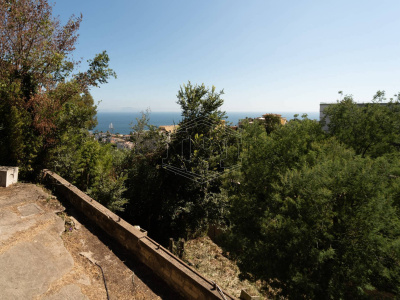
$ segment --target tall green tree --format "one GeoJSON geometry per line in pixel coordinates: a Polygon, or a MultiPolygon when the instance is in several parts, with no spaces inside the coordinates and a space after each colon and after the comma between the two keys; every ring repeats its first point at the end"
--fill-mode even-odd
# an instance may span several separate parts
{"type": "Polygon", "coordinates": [[[114,72],[108,68],[109,59],[106,52],[97,55],[94,59],[89,61],[89,69],[85,72],[74,73],[74,69],[77,63],[71,59],[71,55],[74,50],[78,35],[78,31],[82,18],[71,17],[65,25],[61,26],[59,20],[52,17],[52,9],[46,0],[18,0],[0,2],[0,98],[0,122],[2,129],[0,133],[0,164],[7,165],[18,165],[23,176],[39,170],[47,165],[53,158],[49,157],[50,151],[62,143],[61,138],[69,129],[92,128],[95,124],[94,116],[96,108],[89,93],[90,88],[106,82],[110,76],[115,76],[114,72]]]}
{"type": "Polygon", "coordinates": [[[222,97],[224,93],[222,89],[219,93],[213,85],[210,89],[204,85],[192,85],[189,80],[188,84],[181,86],[177,96],[177,102],[181,107],[183,120],[179,123],[179,127],[168,146],[168,158],[166,163],[175,167],[164,174],[172,181],[171,183],[171,196],[167,202],[172,212],[172,222],[188,237],[195,236],[207,229],[210,224],[224,222],[224,216],[227,206],[227,197],[221,190],[221,180],[220,175],[225,167],[222,155],[229,144],[233,132],[225,124],[226,113],[220,109],[224,101],[222,97]],[[174,196],[176,190],[180,190],[178,194],[174,196]],[[175,176],[174,172],[180,174],[175,176]]]}
{"type": "Polygon", "coordinates": [[[326,108],[324,113],[329,121],[328,126],[329,134],[336,137],[341,142],[353,148],[358,155],[375,157],[383,155],[386,153],[397,152],[400,150],[400,104],[398,94],[387,103],[384,91],[378,91],[371,103],[359,104],[355,102],[352,97],[348,95],[342,100],[326,108]]]}
{"type": "MultiPolygon", "coordinates": [[[[224,138],[227,134],[226,127],[223,123],[224,112],[220,110],[223,101],[221,97],[223,92],[216,92],[215,87],[207,88],[203,85],[192,85],[189,81],[188,85],[183,85],[178,92],[177,103],[181,105],[183,120],[178,124],[179,129],[169,137],[168,150],[165,142],[163,147],[156,147],[152,150],[145,152],[132,152],[132,166],[127,180],[130,203],[128,205],[126,214],[131,214],[130,219],[141,220],[143,225],[158,239],[162,241],[169,237],[193,237],[205,231],[209,224],[224,221],[227,205],[226,195],[222,193],[220,188],[221,180],[215,178],[221,168],[219,154],[224,138]],[[210,177],[216,180],[209,181],[210,177]]],[[[138,119],[139,125],[147,118],[138,119]]],[[[145,134],[151,135],[151,130],[145,134]]]]}
{"type": "Polygon", "coordinates": [[[207,88],[204,84],[200,85],[192,85],[190,81],[185,85],[181,86],[177,96],[177,102],[181,107],[183,118],[179,124],[178,130],[173,134],[172,139],[168,146],[168,164],[171,164],[178,168],[182,169],[182,174],[188,176],[193,180],[203,180],[207,177],[212,178],[221,170],[220,161],[220,153],[231,132],[230,128],[225,125],[226,113],[220,109],[223,103],[222,95],[224,94],[223,90],[217,92],[215,87],[207,88]]]}
{"type": "Polygon", "coordinates": [[[400,284],[400,226],[396,204],[399,183],[393,163],[396,159],[378,158],[362,158],[333,138],[326,140],[319,123],[304,119],[292,121],[267,135],[263,127],[256,125],[245,127],[245,141],[243,166],[237,180],[240,184],[229,190],[232,203],[230,214],[232,243],[229,249],[234,253],[244,278],[259,280],[281,289],[283,295],[296,299],[351,299],[367,297],[373,292],[386,292],[397,295],[400,284]]]}
{"type": "Polygon", "coordinates": [[[194,85],[189,81],[187,85],[183,84],[178,92],[177,97],[178,98],[177,102],[181,107],[181,111],[183,119],[182,123],[183,122],[193,120],[202,117],[211,118],[217,121],[222,120],[225,116],[225,112],[220,110],[220,108],[223,104],[224,100],[220,97],[225,93],[222,89],[219,93],[213,85],[210,89],[203,84],[199,85],[194,85]]]}
{"type": "Polygon", "coordinates": [[[265,123],[265,128],[267,133],[269,134],[274,130],[281,125],[281,118],[279,115],[275,114],[266,114],[262,117],[264,117],[265,123]]]}

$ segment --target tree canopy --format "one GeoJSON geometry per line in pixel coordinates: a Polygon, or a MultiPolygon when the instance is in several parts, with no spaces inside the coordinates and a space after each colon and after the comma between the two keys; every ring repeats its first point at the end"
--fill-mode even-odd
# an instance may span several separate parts
{"type": "MultiPolygon", "coordinates": [[[[361,298],[384,291],[398,296],[400,283],[400,262],[399,181],[398,172],[399,156],[385,136],[397,134],[396,127],[380,127],[378,122],[390,117],[396,110],[391,111],[380,105],[361,107],[358,115],[370,130],[376,129],[370,136],[374,146],[360,148],[344,135],[347,126],[339,122],[354,122],[350,116],[359,108],[350,99],[346,99],[329,110],[332,123],[329,134],[324,134],[319,123],[306,119],[289,121],[285,126],[278,127],[267,135],[262,124],[249,124],[245,126],[243,135],[244,139],[243,162],[241,170],[235,180],[241,185],[227,186],[231,203],[229,219],[231,223],[231,241],[228,250],[237,260],[243,277],[256,281],[261,279],[264,283],[279,288],[288,298],[332,299],[348,299],[361,298]],[[370,117],[363,116],[361,110],[370,117]]],[[[364,127],[351,127],[364,132],[364,127]]],[[[358,134],[350,129],[345,134],[358,134]]]]}
{"type": "Polygon", "coordinates": [[[97,55],[93,60],[89,60],[89,71],[73,73],[75,66],[79,63],[71,59],[78,36],[78,30],[83,17],[72,16],[63,27],[57,18],[53,18],[52,9],[46,0],[17,0],[0,2],[0,93],[1,100],[0,107],[0,164],[7,165],[18,165],[23,176],[39,170],[52,160],[50,156],[51,150],[62,144],[62,140],[65,132],[78,131],[82,128],[91,129],[95,124],[96,107],[89,92],[90,88],[106,82],[110,76],[115,76],[114,72],[108,67],[109,59],[105,51],[97,55]]]}
{"type": "Polygon", "coordinates": [[[400,110],[399,95],[395,95],[395,98],[387,102],[383,91],[378,91],[371,103],[366,103],[360,104],[356,103],[350,95],[345,96],[343,100],[327,107],[324,111],[325,117],[329,119],[328,129],[331,136],[335,136],[338,140],[354,149],[357,155],[367,156],[365,155],[376,157],[388,152],[397,152],[400,148],[400,110]]]}
{"type": "Polygon", "coordinates": [[[229,147],[238,137],[224,122],[225,114],[222,110],[224,92],[189,82],[181,86],[177,95],[183,118],[176,133],[166,136],[149,124],[149,114],[145,112],[134,127],[136,133],[131,136],[136,148],[127,153],[93,140],[87,131],[96,125],[96,107],[89,89],[105,83],[116,74],[109,67],[109,58],[105,50],[88,61],[88,71],[76,71],[77,62],[72,58],[83,16],[71,17],[64,26],[53,15],[47,0],[11,0],[0,2],[0,165],[19,165],[23,177],[34,175],[44,167],[50,167],[110,208],[128,219],[143,226],[163,242],[170,237],[194,237],[205,232],[210,224],[224,225],[228,230],[227,249],[238,263],[243,277],[280,288],[282,294],[291,298],[336,299],[364,298],[382,292],[396,296],[400,294],[400,95],[387,102],[384,92],[378,91],[371,104],[356,104],[350,95],[323,111],[329,119],[328,133],[323,131],[321,124],[304,116],[281,126],[277,116],[265,114],[265,122],[243,125],[241,148],[229,147]],[[242,163],[236,172],[224,174],[230,153],[239,153],[242,163]]]}
{"type": "MultiPolygon", "coordinates": [[[[223,213],[227,203],[226,195],[220,192],[221,179],[211,180],[220,170],[220,159],[219,152],[227,134],[226,127],[223,123],[224,112],[220,110],[223,103],[222,92],[217,93],[215,87],[207,88],[203,85],[193,85],[189,83],[181,87],[177,96],[177,103],[181,105],[183,119],[178,125],[178,130],[168,137],[168,147],[165,139],[162,147],[154,147],[150,152],[132,152],[132,162],[127,181],[129,197],[132,201],[128,204],[126,213],[131,218],[141,219],[144,225],[161,240],[171,237],[193,237],[207,229],[209,224],[224,221],[223,213]]],[[[154,135],[150,129],[140,140],[146,139],[146,135],[154,139],[161,139],[160,135],[154,135]]],[[[142,128],[146,127],[143,123],[148,118],[144,117],[138,120],[138,125],[134,128],[142,128]]],[[[156,141],[153,145],[160,145],[156,141]]]]}

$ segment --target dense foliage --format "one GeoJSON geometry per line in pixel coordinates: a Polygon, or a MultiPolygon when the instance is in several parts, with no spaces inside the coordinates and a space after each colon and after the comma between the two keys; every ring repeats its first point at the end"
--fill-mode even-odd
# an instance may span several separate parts
{"type": "Polygon", "coordinates": [[[115,75],[108,67],[109,58],[104,51],[89,62],[89,71],[72,74],[76,64],[70,57],[77,40],[77,34],[82,18],[70,18],[66,25],[61,26],[58,20],[53,18],[51,6],[44,0],[35,1],[29,0],[21,1],[2,1],[0,5],[0,113],[1,126],[0,137],[0,164],[9,165],[19,165],[23,177],[38,171],[54,159],[51,155],[51,150],[62,144],[62,140],[66,133],[71,134],[82,128],[89,129],[95,125],[96,108],[89,93],[90,87],[106,82],[108,77],[115,75]]]}
{"type": "Polygon", "coordinates": [[[217,176],[219,164],[218,150],[222,143],[225,133],[222,121],[224,114],[219,109],[223,102],[221,98],[222,92],[216,93],[214,86],[210,89],[202,85],[192,85],[189,81],[188,85],[183,85],[177,95],[177,103],[181,105],[183,118],[176,132],[167,136],[158,132],[155,128],[147,127],[147,133],[139,130],[144,129],[143,122],[148,119],[144,117],[138,120],[134,136],[135,140],[140,137],[139,147],[131,153],[129,172],[127,182],[127,195],[130,200],[125,213],[127,218],[145,226],[159,241],[165,241],[170,237],[193,237],[206,230],[209,224],[223,222],[227,204],[227,198],[220,188],[221,183],[220,179],[208,180],[217,176]],[[144,151],[142,145],[152,145],[151,149],[144,151]],[[183,169],[186,173],[176,174],[183,169]]]}
{"type": "Polygon", "coordinates": [[[78,63],[72,59],[82,17],[71,17],[65,25],[61,26],[58,19],[52,17],[52,9],[46,0],[22,0],[18,1],[1,1],[0,8],[0,165],[17,165],[20,169],[20,176],[24,179],[34,178],[44,167],[53,169],[85,191],[94,196],[114,210],[120,210],[125,202],[122,196],[124,175],[117,171],[113,163],[113,156],[119,156],[109,147],[104,147],[90,137],[87,131],[96,125],[96,107],[89,90],[107,81],[109,77],[116,75],[108,66],[109,58],[105,50],[88,61],[89,69],[85,72],[73,72],[78,63]]]}
{"type": "Polygon", "coordinates": [[[371,103],[358,104],[353,100],[352,96],[345,96],[341,102],[326,108],[324,112],[330,121],[328,125],[330,135],[335,137],[341,142],[354,149],[356,153],[364,157],[367,156],[377,157],[386,154],[384,153],[398,152],[400,148],[400,119],[398,118],[400,111],[399,95],[395,95],[395,99],[391,99],[387,103],[384,91],[378,91],[371,103]]]}
{"type": "Polygon", "coordinates": [[[334,299],[349,299],[366,297],[384,291],[398,296],[400,283],[400,264],[399,179],[398,174],[399,154],[392,140],[388,140],[386,136],[396,137],[398,133],[396,125],[399,119],[394,102],[387,105],[375,104],[359,107],[347,97],[326,111],[330,118],[329,134],[324,133],[320,124],[307,118],[291,120],[287,125],[274,129],[268,136],[261,124],[246,125],[243,136],[245,140],[242,168],[236,179],[241,184],[229,188],[232,207],[230,211],[231,232],[229,249],[238,261],[243,277],[254,280],[262,280],[267,284],[280,288],[289,298],[334,299]],[[355,126],[361,121],[364,126],[355,126]]]}
{"type": "Polygon", "coordinates": [[[18,165],[24,179],[32,178],[43,168],[51,168],[102,203],[131,222],[145,227],[156,240],[164,242],[170,237],[190,238],[206,232],[209,225],[224,226],[229,231],[224,246],[237,261],[243,277],[280,288],[283,295],[298,299],[348,299],[387,295],[397,297],[400,293],[400,95],[387,102],[384,92],[379,91],[370,104],[356,104],[350,95],[325,110],[328,131],[324,132],[320,122],[297,117],[283,126],[276,115],[265,115],[264,122],[244,123],[238,148],[238,135],[224,123],[225,113],[221,110],[223,91],[191,83],[181,86],[177,96],[183,118],[176,133],[167,134],[150,125],[148,111],[134,124],[131,139],[135,146],[132,151],[122,151],[94,140],[87,131],[96,125],[96,108],[90,89],[106,82],[115,73],[108,67],[109,57],[105,51],[95,56],[86,72],[74,72],[77,63],[72,58],[82,17],[72,17],[63,27],[52,15],[51,7],[46,0],[0,1],[0,165],[18,165]],[[233,172],[226,172],[238,154],[242,164],[233,172]]]}

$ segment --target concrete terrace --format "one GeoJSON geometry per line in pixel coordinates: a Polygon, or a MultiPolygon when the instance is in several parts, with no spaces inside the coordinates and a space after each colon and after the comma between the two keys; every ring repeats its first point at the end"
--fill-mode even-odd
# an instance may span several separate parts
{"type": "Polygon", "coordinates": [[[32,184],[24,184],[18,183],[6,188],[0,188],[0,289],[1,299],[41,299],[45,300],[56,299],[108,299],[104,279],[106,283],[110,299],[179,299],[150,269],[118,249],[111,240],[69,208],[66,210],[58,200],[40,187],[32,184]]]}

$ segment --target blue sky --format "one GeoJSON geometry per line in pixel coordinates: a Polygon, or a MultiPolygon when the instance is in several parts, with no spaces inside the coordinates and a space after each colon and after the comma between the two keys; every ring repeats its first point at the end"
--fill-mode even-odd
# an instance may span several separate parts
{"type": "Polygon", "coordinates": [[[139,111],[150,107],[152,111],[180,111],[176,102],[176,95],[181,85],[189,81],[225,90],[223,109],[227,111],[304,112],[319,111],[319,102],[332,102],[339,98],[338,91],[353,95],[356,101],[369,101],[377,90],[385,90],[389,98],[400,91],[400,1],[269,1],[167,0],[115,0],[57,0],[52,11],[65,23],[69,16],[83,14],[79,40],[74,57],[85,61],[106,49],[111,59],[110,64],[119,77],[100,87],[92,90],[95,101],[101,100],[99,111],[133,110],[139,111]]]}

